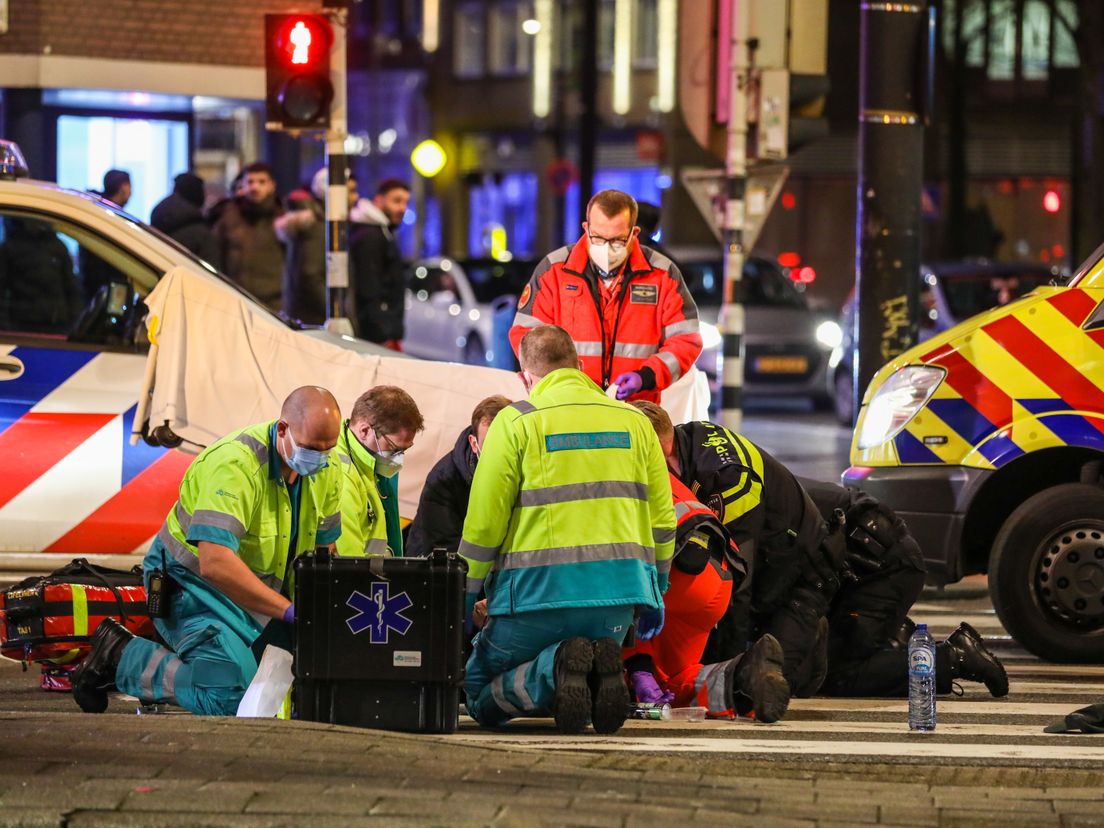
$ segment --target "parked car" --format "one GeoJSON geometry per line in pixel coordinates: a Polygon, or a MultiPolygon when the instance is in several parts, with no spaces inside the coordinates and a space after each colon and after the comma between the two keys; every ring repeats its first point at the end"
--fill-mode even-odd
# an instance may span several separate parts
{"type": "MultiPolygon", "coordinates": [[[[818,405],[828,404],[824,381],[829,356],[840,335],[838,322],[811,309],[805,295],[776,261],[759,256],[746,259],[742,275],[745,294],[745,366],[744,395],[754,397],[803,397],[818,405]]],[[[672,250],[697,306],[702,324],[703,352],[696,364],[709,375],[715,401],[718,397],[721,335],[717,327],[723,292],[723,259],[718,248],[672,250]]]]}
{"type": "Polygon", "coordinates": [[[432,257],[418,260],[408,268],[404,348],[408,354],[422,358],[478,365],[501,365],[503,355],[496,355],[493,349],[496,313],[516,306],[516,301],[537,264],[535,260],[521,259],[504,262],[488,258],[458,260],[447,257],[432,257]]]}
{"type": "MultiPolygon", "coordinates": [[[[1031,263],[1003,263],[979,260],[973,261],[941,263],[921,266],[921,277],[919,342],[923,342],[953,327],[962,321],[984,311],[1007,304],[1060,277],[1061,268],[1031,263]]],[[[826,376],[827,390],[840,423],[850,427],[853,421],[854,396],[853,377],[856,344],[854,340],[857,301],[853,291],[841,313],[840,325],[842,336],[840,345],[832,351],[826,376]]]]}
{"type": "Polygon", "coordinates": [[[0,488],[0,552],[52,552],[66,555],[144,551],[176,498],[181,477],[195,455],[173,447],[182,444],[194,453],[206,440],[173,432],[164,418],[146,424],[139,401],[151,381],[146,299],[164,279],[180,275],[233,302],[232,313],[213,314],[181,294],[171,309],[177,332],[183,319],[197,344],[185,351],[173,348],[162,315],[157,372],[163,396],[173,385],[174,373],[208,360],[203,399],[182,400],[175,412],[192,423],[245,426],[241,419],[262,407],[267,417],[275,393],[313,382],[358,389],[338,398],[346,411],[357,394],[382,374],[385,361],[416,364],[409,374],[431,375],[429,380],[407,383],[418,404],[441,412],[429,417],[399,484],[404,517],[412,517],[425,472],[454,442],[479,394],[521,392],[514,375],[484,368],[444,366],[438,371],[380,346],[322,330],[304,330],[276,316],[177,243],[98,197],[30,179],[14,145],[0,140],[0,454],[6,465],[0,488]],[[252,393],[234,380],[273,352],[288,356],[273,372],[260,378],[265,394],[252,393]],[[258,335],[254,352],[224,346],[232,329],[258,335]],[[336,376],[302,368],[306,356],[330,366],[336,376]],[[131,445],[135,432],[147,438],[131,445]],[[84,279],[92,271],[104,281],[84,279]]]}

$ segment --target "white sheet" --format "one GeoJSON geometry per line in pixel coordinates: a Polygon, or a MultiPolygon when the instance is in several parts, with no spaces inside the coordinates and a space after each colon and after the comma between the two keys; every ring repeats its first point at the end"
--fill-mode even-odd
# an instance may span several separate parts
{"type": "MultiPolygon", "coordinates": [[[[438,458],[450,451],[478,401],[499,393],[517,401],[526,395],[516,374],[498,369],[387,356],[384,349],[334,338],[320,338],[292,330],[227,285],[183,267],[170,271],[146,299],[158,347],[151,350],[155,376],[148,415],[152,427],[165,423],[196,451],[237,428],[278,416],[280,403],[294,388],[312,383],[332,390],[347,417],[356,398],[371,386],[397,384],[413,396],[425,420],[425,429],[409,453],[400,476],[400,506],[403,517],[414,515],[425,476],[438,458]]],[[[709,395],[704,375],[695,369],[665,393],[663,402],[676,423],[706,417],[709,395]]]]}

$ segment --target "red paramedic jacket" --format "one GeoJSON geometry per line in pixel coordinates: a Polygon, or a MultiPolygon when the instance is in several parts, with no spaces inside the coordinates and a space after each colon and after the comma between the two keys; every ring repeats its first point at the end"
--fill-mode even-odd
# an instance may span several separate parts
{"type": "Polygon", "coordinates": [[[597,273],[589,264],[588,241],[585,234],[575,244],[555,250],[541,261],[519,299],[519,308],[510,331],[511,344],[516,355],[522,338],[532,328],[551,323],[563,327],[573,338],[586,374],[604,389],[623,372],[638,371],[644,379],[643,390],[631,398],[659,402],[661,392],[689,370],[702,351],[697,308],[677,267],[665,256],[632,240],[618,292],[603,308],[597,273]]]}

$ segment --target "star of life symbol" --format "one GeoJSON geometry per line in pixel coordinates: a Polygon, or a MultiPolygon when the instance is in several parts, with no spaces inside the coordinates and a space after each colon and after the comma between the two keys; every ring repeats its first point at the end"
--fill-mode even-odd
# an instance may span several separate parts
{"type": "Polygon", "coordinates": [[[345,621],[353,635],[370,630],[370,644],[388,644],[391,629],[400,635],[405,635],[413,624],[412,620],[401,614],[414,605],[405,591],[391,597],[388,582],[372,582],[369,596],[355,590],[350,596],[346,604],[358,613],[345,621]]]}

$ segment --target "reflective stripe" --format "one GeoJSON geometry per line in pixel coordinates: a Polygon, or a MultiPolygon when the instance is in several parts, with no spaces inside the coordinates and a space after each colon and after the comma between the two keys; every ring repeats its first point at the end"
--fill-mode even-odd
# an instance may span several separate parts
{"type": "Polygon", "coordinates": [[[88,625],[88,608],[86,591],[84,585],[74,584],[70,584],[71,589],[73,610],[73,633],[77,636],[85,636],[89,634],[88,625]]]}
{"type": "Polygon", "coordinates": [[[535,710],[536,706],[532,700],[525,687],[525,678],[529,664],[525,664],[516,668],[513,683],[513,690],[515,695],[521,703],[524,710],[529,711],[535,710]]]}
{"type": "Polygon", "coordinates": [[[162,686],[164,695],[169,700],[176,704],[175,689],[175,681],[176,675],[183,663],[179,657],[173,657],[167,667],[163,675],[162,686]]]}
{"type": "Polygon", "coordinates": [[[682,373],[677,357],[672,353],[665,351],[661,351],[656,355],[670,371],[672,383],[678,379],[682,373]]]}
{"type": "Polygon", "coordinates": [[[198,575],[200,568],[198,554],[185,544],[182,543],[169,532],[167,525],[163,525],[157,536],[170,556],[187,569],[198,575]]]}
{"type": "Polygon", "coordinates": [[[366,555],[385,556],[389,554],[389,549],[387,543],[387,539],[383,538],[370,538],[366,540],[364,547],[364,552],[366,555]]]}
{"type": "Polygon", "coordinates": [[[547,324],[536,317],[519,311],[516,314],[512,325],[528,328],[535,328],[547,324]]]}
{"type": "Polygon", "coordinates": [[[476,561],[486,563],[493,561],[497,557],[500,546],[493,547],[481,546],[462,539],[458,549],[458,554],[463,557],[476,561]]]}
{"type": "Polygon", "coordinates": [[[473,578],[469,576],[466,581],[466,585],[465,592],[469,594],[477,594],[482,591],[485,579],[481,578],[473,578]]]}
{"type": "Polygon", "coordinates": [[[628,358],[644,359],[654,354],[658,351],[658,346],[654,344],[616,343],[613,350],[614,356],[628,358]]]}
{"type": "Polygon", "coordinates": [[[676,518],[679,522],[684,517],[694,511],[703,511],[713,515],[713,511],[700,502],[691,500],[679,501],[674,504],[676,518]]]}
{"type": "Polygon", "coordinates": [[[652,532],[653,540],[657,545],[661,544],[672,543],[676,538],[676,528],[664,529],[659,529],[653,528],[652,532]]]}
{"type": "Polygon", "coordinates": [[[543,506],[558,503],[607,498],[621,498],[648,501],[648,484],[628,481],[601,481],[597,482],[578,483],[523,490],[519,493],[518,502],[521,507],[543,506]]]}
{"type": "Polygon", "coordinates": [[[684,320],[664,327],[663,332],[664,339],[685,334],[700,333],[700,322],[696,319],[686,319],[684,320]]]}
{"type": "Polygon", "coordinates": [[[668,558],[661,560],[657,560],[655,564],[657,574],[669,574],[673,558],[668,558]]]}
{"type": "MultiPolygon", "coordinates": [[[[246,534],[246,528],[235,516],[212,510],[197,510],[191,517],[189,527],[194,523],[211,526],[228,531],[240,540],[246,534]]],[[[178,515],[181,510],[178,508],[178,515]]]]}
{"type": "Polygon", "coordinates": [[[161,649],[152,654],[147,664],[140,677],[140,690],[142,701],[154,701],[158,698],[154,695],[152,684],[154,674],[163,661],[173,655],[169,650],[161,649]]]}
{"type": "Polygon", "coordinates": [[[655,549],[631,542],[616,543],[585,545],[512,552],[502,557],[501,569],[508,570],[534,567],[599,561],[636,559],[655,565],[655,549]]]}
{"type": "Polygon", "coordinates": [[[503,678],[500,674],[492,681],[491,686],[492,696],[495,702],[500,709],[505,712],[512,715],[517,715],[522,712],[505,698],[503,685],[503,678]]]}
{"type": "Polygon", "coordinates": [[[319,524],[319,532],[329,531],[337,527],[341,522],[341,512],[337,512],[322,519],[319,524]]]}
{"type": "Polygon", "coordinates": [[[521,400],[511,404],[509,407],[513,408],[521,414],[527,414],[537,411],[536,406],[526,400],[521,400]]]}
{"type": "Polygon", "coordinates": [[[186,535],[191,523],[191,516],[178,500],[175,505],[174,512],[181,529],[184,533],[186,535]]]}
{"type": "Polygon", "coordinates": [[[599,341],[575,341],[576,351],[579,356],[601,356],[603,349],[603,343],[599,341]]]}
{"type": "Polygon", "coordinates": [[[352,462],[350,457],[346,454],[339,452],[337,454],[340,463],[347,465],[351,465],[352,462]]]}
{"type": "Polygon", "coordinates": [[[259,464],[264,467],[268,462],[268,445],[259,440],[251,435],[243,433],[236,438],[236,441],[243,443],[253,451],[259,464]]]}

